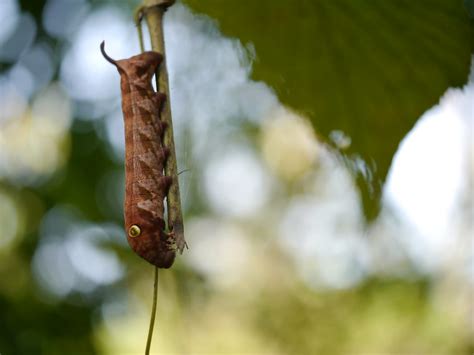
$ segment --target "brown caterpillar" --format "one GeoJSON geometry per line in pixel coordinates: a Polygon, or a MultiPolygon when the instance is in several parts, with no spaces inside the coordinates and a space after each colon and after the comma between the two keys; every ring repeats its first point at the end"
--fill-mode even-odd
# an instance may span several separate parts
{"type": "Polygon", "coordinates": [[[172,177],[164,176],[163,168],[170,151],[163,144],[163,132],[166,127],[160,119],[161,106],[167,95],[154,91],[150,81],[163,58],[161,54],[151,51],[145,52],[127,59],[115,60],[106,55],[103,41],[100,47],[105,59],[117,67],[121,80],[122,108],[125,126],[125,176],[126,182],[124,207],[125,227],[128,242],[135,253],[157,267],[168,268],[173,264],[176,255],[174,234],[165,232],[164,209],[164,200],[172,182],[172,177]]]}

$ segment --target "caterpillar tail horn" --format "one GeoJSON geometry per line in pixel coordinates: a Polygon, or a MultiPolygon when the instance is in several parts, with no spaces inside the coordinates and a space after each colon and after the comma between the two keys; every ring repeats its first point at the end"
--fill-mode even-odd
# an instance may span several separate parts
{"type": "Polygon", "coordinates": [[[116,61],[109,56],[105,51],[105,41],[101,41],[103,42],[100,45],[100,47],[102,54],[107,61],[114,65],[116,65],[116,61]]]}

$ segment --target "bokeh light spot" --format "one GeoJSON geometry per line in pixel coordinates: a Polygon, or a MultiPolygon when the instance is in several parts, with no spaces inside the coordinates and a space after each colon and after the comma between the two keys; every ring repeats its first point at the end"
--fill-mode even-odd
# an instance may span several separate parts
{"type": "Polygon", "coordinates": [[[273,113],[263,125],[261,135],[261,149],[265,160],[272,170],[280,177],[286,180],[291,181],[298,179],[314,168],[318,157],[318,144],[311,124],[303,118],[285,109],[281,108],[273,112],[273,113]]]}
{"type": "Polygon", "coordinates": [[[0,49],[3,44],[12,34],[16,27],[17,23],[19,19],[19,8],[17,0],[2,0],[0,3],[0,22],[3,26],[0,26],[0,49]]]}
{"type": "Polygon", "coordinates": [[[213,209],[218,213],[234,216],[250,216],[262,207],[268,198],[269,190],[269,181],[261,164],[251,152],[247,149],[237,145],[210,161],[205,171],[204,184],[206,195],[213,209]]]}

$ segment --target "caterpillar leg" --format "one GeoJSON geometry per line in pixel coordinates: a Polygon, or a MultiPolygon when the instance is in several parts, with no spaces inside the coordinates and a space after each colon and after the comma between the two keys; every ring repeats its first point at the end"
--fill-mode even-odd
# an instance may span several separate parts
{"type": "Polygon", "coordinates": [[[167,160],[170,155],[170,151],[168,147],[163,147],[162,150],[165,162],[167,160]]]}
{"type": "Polygon", "coordinates": [[[163,105],[166,101],[167,97],[166,98],[166,94],[160,92],[156,92],[154,96],[153,95],[153,100],[158,110],[161,112],[163,105]]]}
{"type": "Polygon", "coordinates": [[[162,176],[159,180],[160,189],[164,189],[162,190],[165,191],[165,195],[167,194],[173,182],[173,181],[172,177],[168,176],[162,176]]]}
{"type": "Polygon", "coordinates": [[[161,234],[161,241],[165,243],[166,247],[169,251],[176,251],[177,249],[177,247],[175,239],[175,235],[173,231],[167,232],[163,231],[161,234]]]}

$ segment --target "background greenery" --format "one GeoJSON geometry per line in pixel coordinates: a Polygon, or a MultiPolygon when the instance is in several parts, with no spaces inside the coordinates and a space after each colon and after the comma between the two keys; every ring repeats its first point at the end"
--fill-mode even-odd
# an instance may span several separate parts
{"type": "MultiPolygon", "coordinates": [[[[351,170],[359,188],[366,219],[370,222],[378,216],[382,188],[394,154],[400,142],[425,110],[436,104],[447,88],[465,85],[474,46],[474,24],[462,2],[455,0],[357,0],[247,0],[185,0],[190,8],[215,20],[223,34],[251,44],[255,50],[252,78],[270,85],[284,104],[309,118],[322,140],[330,144],[329,133],[340,129],[353,139],[350,148],[340,153],[350,159],[360,156],[369,164],[370,178],[357,169],[351,170]]],[[[459,312],[444,301],[438,304],[437,284],[428,276],[409,274],[407,278],[376,275],[346,290],[314,290],[298,278],[283,254],[276,247],[265,252],[257,262],[259,279],[243,281],[231,289],[217,289],[202,273],[179,261],[171,271],[162,272],[156,347],[169,353],[194,353],[369,354],[471,354],[474,350],[472,335],[466,324],[459,321],[459,312]]],[[[51,176],[33,184],[23,184],[7,179],[0,180],[0,191],[12,198],[19,212],[21,224],[15,243],[0,252],[0,354],[48,354],[141,353],[144,344],[148,308],[151,302],[152,268],[134,256],[126,245],[105,240],[100,246],[116,253],[126,269],[124,278],[89,292],[74,290],[59,298],[49,297],[33,274],[32,261],[40,239],[40,227],[45,214],[59,204],[70,206],[78,219],[103,225],[121,226],[121,214],[102,207],[96,196],[107,175],[120,174],[123,164],[111,155],[99,122],[76,117],[63,144],[68,153],[64,165],[51,176]],[[103,325],[107,307],[127,298],[127,310],[113,310],[115,322],[103,325]]],[[[55,72],[49,80],[57,80],[64,47],[71,38],[53,39],[41,25],[45,1],[21,0],[21,10],[34,16],[38,29],[33,42],[48,43],[54,50],[55,72]]],[[[186,219],[210,213],[194,179],[190,184],[192,198],[186,211],[186,219]]],[[[2,62],[2,73],[7,73],[21,58],[21,51],[16,57],[2,62]]],[[[109,2],[129,15],[136,3],[109,2]]],[[[109,228],[108,234],[122,239],[121,228],[109,228]]],[[[89,1],[92,9],[104,6],[104,1],[89,1]]],[[[197,171],[200,163],[189,162],[197,171]]],[[[263,246],[255,239],[254,248],[263,246]]],[[[247,133],[251,137],[254,132],[251,126],[247,133]]]]}

